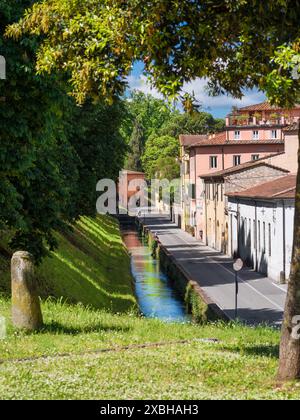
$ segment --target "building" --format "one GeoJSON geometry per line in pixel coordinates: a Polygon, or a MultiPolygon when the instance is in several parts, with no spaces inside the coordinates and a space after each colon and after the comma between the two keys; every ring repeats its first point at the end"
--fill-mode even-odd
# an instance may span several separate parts
{"type": "Polygon", "coordinates": [[[118,190],[119,207],[120,211],[127,211],[130,198],[140,190],[140,186],[141,182],[145,181],[145,174],[141,172],[135,171],[126,170],[122,170],[119,175],[118,190]]]}
{"type": "Polygon", "coordinates": [[[264,161],[264,159],[252,161],[221,171],[206,174],[201,176],[204,193],[204,207],[203,211],[204,215],[204,224],[203,233],[201,234],[203,242],[207,245],[226,254],[232,254],[232,248],[229,243],[229,222],[227,196],[226,195],[232,192],[236,192],[245,190],[253,186],[268,182],[280,177],[286,176],[289,171],[272,165],[264,161]]]}
{"type": "Polygon", "coordinates": [[[296,181],[296,175],[288,175],[243,191],[228,193],[229,239],[231,255],[240,257],[259,272],[266,275],[274,280],[278,282],[282,282],[289,278],[292,253],[295,203],[296,181]]]}
{"type": "Polygon", "coordinates": [[[240,108],[233,109],[231,113],[226,118],[226,127],[230,129],[226,131],[229,132],[228,138],[234,139],[238,133],[235,131],[241,130],[241,136],[245,139],[252,139],[255,134],[255,130],[259,131],[258,135],[266,135],[266,139],[270,137],[270,133],[268,132],[272,132],[271,137],[278,138],[281,136],[283,127],[290,125],[299,120],[300,112],[300,104],[291,109],[284,109],[271,105],[267,102],[262,103],[240,108]],[[233,132],[230,128],[234,128],[233,132]],[[263,127],[263,131],[259,130],[263,127]]]}
{"type": "Polygon", "coordinates": [[[204,207],[203,197],[204,197],[203,185],[199,179],[203,175],[220,171],[251,161],[268,158],[268,163],[296,172],[298,143],[297,128],[300,117],[300,105],[290,110],[277,109],[266,102],[253,106],[234,110],[226,119],[226,127],[223,132],[210,135],[184,135],[180,136],[182,170],[181,171],[181,187],[182,191],[181,198],[181,228],[194,234],[198,239],[203,240],[203,233],[205,228],[204,207]]]}
{"type": "Polygon", "coordinates": [[[181,178],[182,184],[182,222],[181,227],[185,230],[189,231],[193,230],[196,237],[201,240],[201,234],[204,229],[203,195],[204,193],[200,179],[201,175],[212,173],[229,168],[233,166],[237,166],[245,162],[257,160],[257,159],[284,152],[284,141],[280,139],[279,140],[249,141],[227,141],[225,133],[220,133],[213,137],[207,136],[181,136],[180,140],[182,147],[182,174],[181,178]]]}

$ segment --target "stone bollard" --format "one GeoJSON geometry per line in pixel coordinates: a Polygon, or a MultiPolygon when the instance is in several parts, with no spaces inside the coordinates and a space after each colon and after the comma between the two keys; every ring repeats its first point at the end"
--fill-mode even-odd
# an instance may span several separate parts
{"type": "Polygon", "coordinates": [[[11,261],[12,298],[12,318],[13,326],[17,328],[32,331],[39,329],[43,324],[41,309],[34,276],[34,266],[32,256],[27,252],[19,251],[14,254],[11,261]]]}

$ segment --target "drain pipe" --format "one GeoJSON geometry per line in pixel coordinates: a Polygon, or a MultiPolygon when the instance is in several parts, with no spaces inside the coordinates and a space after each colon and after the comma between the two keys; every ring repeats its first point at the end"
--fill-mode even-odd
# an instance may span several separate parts
{"type": "Polygon", "coordinates": [[[282,203],[283,219],[283,266],[282,279],[285,284],[286,280],[286,225],[285,202],[283,199],[282,203]]]}
{"type": "Polygon", "coordinates": [[[240,255],[240,202],[238,198],[237,200],[237,257],[241,256],[240,255]]]}
{"type": "Polygon", "coordinates": [[[255,205],[255,270],[258,271],[258,234],[257,211],[257,203],[258,202],[254,201],[255,205]]]}

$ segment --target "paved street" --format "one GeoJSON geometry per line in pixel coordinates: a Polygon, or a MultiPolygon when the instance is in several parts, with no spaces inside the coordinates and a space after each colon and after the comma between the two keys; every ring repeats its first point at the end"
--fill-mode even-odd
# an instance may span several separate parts
{"type": "MultiPolygon", "coordinates": [[[[197,281],[206,294],[224,311],[229,318],[233,319],[235,315],[235,274],[232,268],[233,260],[208,247],[202,245],[190,235],[178,228],[164,217],[155,215],[142,219],[145,224],[153,233],[157,232],[161,242],[176,259],[179,264],[188,272],[193,280],[197,281]]],[[[239,318],[247,323],[255,325],[260,323],[264,323],[280,325],[282,321],[284,305],[286,294],[286,286],[276,284],[270,279],[262,276],[252,270],[244,269],[239,274],[239,318]]]]}

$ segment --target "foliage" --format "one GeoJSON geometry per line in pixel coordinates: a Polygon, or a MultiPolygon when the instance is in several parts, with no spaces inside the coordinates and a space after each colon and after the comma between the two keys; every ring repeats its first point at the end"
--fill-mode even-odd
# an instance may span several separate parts
{"type": "Polygon", "coordinates": [[[180,135],[195,134],[204,134],[216,132],[223,130],[225,126],[224,119],[214,119],[212,115],[208,113],[204,112],[194,112],[192,113],[185,113],[183,114],[173,113],[168,121],[166,121],[159,131],[159,135],[168,135],[178,139],[180,135]]]}
{"type": "Polygon", "coordinates": [[[30,6],[33,2],[25,1],[0,2],[1,14],[0,54],[7,58],[7,81],[0,81],[1,94],[4,98],[0,105],[0,123],[1,127],[0,138],[0,223],[12,228],[16,231],[11,244],[14,249],[27,249],[39,260],[46,254],[45,243],[52,250],[56,243],[52,230],[61,228],[63,218],[72,218],[69,209],[72,185],[77,178],[75,153],[68,143],[64,134],[65,123],[62,116],[69,108],[69,102],[64,95],[62,82],[53,76],[45,78],[35,76],[34,57],[37,46],[36,39],[23,38],[21,44],[3,38],[3,30],[8,23],[19,18],[26,7],[30,6]],[[69,174],[64,171],[68,168],[72,170],[72,179],[69,179],[69,174]]]}
{"type": "Polygon", "coordinates": [[[166,136],[157,137],[155,136],[150,137],[146,143],[145,152],[142,159],[145,172],[148,178],[151,179],[155,178],[157,176],[162,179],[166,178],[170,180],[177,178],[179,174],[179,165],[176,160],[179,156],[179,142],[178,138],[171,137],[166,135],[166,136]]]}
{"type": "Polygon", "coordinates": [[[147,95],[141,92],[133,91],[127,101],[128,123],[124,130],[127,134],[127,137],[130,138],[133,130],[137,122],[143,127],[145,139],[148,139],[152,135],[158,132],[159,129],[168,121],[169,121],[174,112],[177,116],[179,112],[172,108],[163,100],[155,98],[151,95],[147,95]]]}
{"type": "Polygon", "coordinates": [[[138,119],[136,119],[132,134],[130,139],[129,146],[130,150],[127,159],[126,165],[127,169],[134,171],[142,172],[143,168],[142,167],[141,159],[145,145],[145,141],[144,128],[138,119]]]}
{"type": "MultiPolygon", "coordinates": [[[[278,62],[269,60],[282,45],[299,41],[299,20],[300,2],[292,0],[282,0],[259,2],[255,0],[245,0],[215,3],[208,0],[202,2],[189,0],[173,1],[171,7],[163,0],[158,0],[154,2],[130,0],[125,2],[117,0],[105,0],[101,2],[94,0],[84,1],[51,0],[35,5],[20,23],[9,28],[8,35],[18,37],[22,33],[45,34],[46,38],[39,50],[38,59],[38,71],[48,72],[58,68],[70,72],[73,86],[73,92],[80,103],[90,93],[111,98],[125,91],[127,77],[131,71],[132,61],[142,58],[153,85],[161,92],[172,100],[177,97],[184,83],[196,77],[209,77],[211,90],[215,93],[226,91],[238,97],[242,97],[242,89],[257,86],[265,88],[268,75],[274,70],[278,70],[278,62]]],[[[296,81],[287,87],[283,100],[286,102],[292,95],[296,81]]],[[[190,109],[192,105],[189,99],[183,95],[186,108],[190,109]]]]}
{"type": "Polygon", "coordinates": [[[100,102],[95,104],[89,101],[80,107],[76,107],[69,121],[69,132],[68,137],[77,154],[80,159],[80,163],[78,168],[79,178],[76,185],[73,189],[73,200],[75,207],[75,211],[77,215],[87,215],[94,216],[96,211],[95,203],[97,198],[96,187],[97,182],[102,179],[108,179],[117,180],[119,173],[123,166],[125,158],[128,148],[126,144],[126,140],[121,133],[121,125],[126,111],[124,105],[121,101],[117,100],[111,107],[100,102]]]}
{"type": "Polygon", "coordinates": [[[7,58],[7,80],[0,81],[1,95],[3,99],[0,103],[0,225],[13,229],[15,233],[10,244],[13,250],[22,249],[30,251],[38,262],[57,246],[57,242],[53,231],[62,229],[67,221],[73,221],[81,215],[95,215],[96,183],[101,177],[116,179],[119,171],[122,167],[127,148],[124,139],[120,133],[120,122],[124,112],[119,100],[112,107],[99,102],[95,104],[88,101],[81,107],[76,106],[75,101],[66,95],[66,84],[59,75],[36,76],[34,65],[36,52],[39,44],[36,37],[30,38],[23,37],[19,44],[2,36],[6,25],[18,19],[33,2],[28,0],[0,1],[0,54],[7,58]]]}
{"type": "Polygon", "coordinates": [[[185,113],[180,113],[177,109],[169,107],[163,100],[154,98],[150,95],[146,95],[141,92],[133,92],[129,101],[126,101],[126,105],[127,114],[123,117],[122,130],[130,146],[131,151],[128,155],[126,167],[133,170],[144,171],[149,178],[155,176],[156,172],[160,172],[160,177],[171,179],[176,179],[179,175],[179,166],[175,159],[179,157],[179,144],[178,139],[181,134],[206,134],[210,132],[221,131],[224,127],[224,121],[215,119],[208,113],[203,112],[185,113]],[[165,137],[165,141],[160,140],[165,137]]]}

